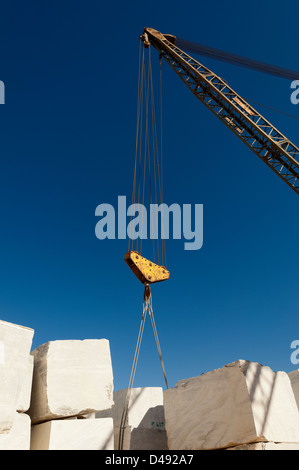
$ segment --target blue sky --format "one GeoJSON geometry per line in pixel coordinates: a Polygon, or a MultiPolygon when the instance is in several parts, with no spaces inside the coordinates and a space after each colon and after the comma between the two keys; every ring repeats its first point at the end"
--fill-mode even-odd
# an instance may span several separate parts
{"type": "MultiPolygon", "coordinates": [[[[116,204],[118,195],[131,196],[135,141],[139,37],[145,25],[190,40],[291,69],[298,69],[298,30],[299,4],[294,0],[251,1],[249,8],[245,2],[179,2],[137,1],[125,2],[55,1],[11,1],[1,6],[0,33],[1,55],[0,79],[5,83],[6,103],[0,107],[0,199],[0,257],[0,318],[35,329],[33,349],[46,342],[58,339],[108,338],[110,342],[116,389],[125,388],[128,382],[141,315],[143,288],[125,264],[126,240],[98,240],[95,235],[95,208],[102,203],[116,204]]],[[[152,287],[155,317],[169,385],[173,387],[178,380],[197,375],[241,358],[259,362],[276,370],[292,370],[290,343],[299,337],[298,312],[298,196],[247,148],[192,95],[165,62],[163,68],[164,199],[166,203],[204,204],[204,242],[201,250],[184,251],[182,239],[167,242],[167,266],[171,272],[170,281],[152,287]]],[[[211,60],[197,58],[227,81],[242,96],[299,117],[299,107],[290,103],[290,82],[211,60]]],[[[134,386],[165,386],[150,324],[147,320],[134,386]]],[[[261,113],[298,145],[298,120],[255,106],[261,113]]],[[[158,54],[153,50],[153,59],[158,65],[158,54]]]]}

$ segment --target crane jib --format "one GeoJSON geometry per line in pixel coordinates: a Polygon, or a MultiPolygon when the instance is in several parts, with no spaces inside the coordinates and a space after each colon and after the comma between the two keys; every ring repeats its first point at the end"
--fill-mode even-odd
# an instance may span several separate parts
{"type": "Polygon", "coordinates": [[[151,28],[145,28],[141,38],[147,48],[152,44],[183,81],[193,94],[221,120],[235,134],[265,163],[299,195],[299,148],[297,147],[239,95],[222,79],[176,46],[176,37],[171,35],[165,35],[151,28]]]}

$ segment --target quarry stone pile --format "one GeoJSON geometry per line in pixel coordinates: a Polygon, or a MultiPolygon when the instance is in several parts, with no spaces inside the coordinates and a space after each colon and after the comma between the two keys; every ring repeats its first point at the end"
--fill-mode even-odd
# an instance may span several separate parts
{"type": "MultiPolygon", "coordinates": [[[[117,450],[122,415],[127,395],[127,389],[115,391],[109,340],[105,339],[71,340],[50,341],[31,351],[34,333],[33,329],[0,320],[0,450],[117,450]]],[[[124,425],[123,450],[290,450],[299,450],[299,369],[291,372],[275,372],[268,367],[255,362],[239,360],[196,377],[181,380],[172,388],[165,391],[160,387],[133,388],[129,394],[128,411],[124,425]]]]}
{"type": "Polygon", "coordinates": [[[45,343],[32,352],[34,359],[34,368],[31,398],[31,404],[28,412],[32,422],[31,450],[113,450],[113,419],[89,420],[85,415],[104,410],[113,406],[113,375],[109,341],[105,339],[99,340],[62,340],[45,343]]]}

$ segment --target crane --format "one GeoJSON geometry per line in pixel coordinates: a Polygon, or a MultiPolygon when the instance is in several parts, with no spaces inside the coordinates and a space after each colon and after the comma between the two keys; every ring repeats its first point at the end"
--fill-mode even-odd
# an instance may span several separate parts
{"type": "Polygon", "coordinates": [[[176,37],[169,34],[163,34],[152,28],[146,27],[140,37],[147,49],[151,44],[173,69],[196,97],[208,108],[236,135],[270,168],[289,186],[299,195],[299,148],[288,139],[244,99],[229,86],[227,82],[176,46],[176,37]]]}
{"type": "MultiPolygon", "coordinates": [[[[148,48],[152,45],[173,69],[196,97],[207,107],[265,163],[271,169],[290,187],[299,195],[299,149],[245,100],[230,87],[227,82],[179,48],[176,44],[176,37],[169,34],[163,34],[152,28],[144,28],[143,34],[139,37],[144,44],[144,48],[148,48]]],[[[154,283],[161,282],[169,279],[170,273],[165,267],[143,257],[139,251],[130,249],[125,255],[125,261],[137,278],[145,287],[143,301],[143,310],[128,388],[121,418],[118,446],[119,450],[123,450],[124,436],[131,392],[134,380],[146,317],[149,314],[167,389],[168,385],[161,350],[154,318],[150,285],[154,283]]],[[[136,153],[135,158],[135,168],[133,188],[133,195],[135,193],[136,153]]],[[[144,148],[147,148],[147,140],[144,148]]],[[[148,139],[148,130],[146,134],[148,139]]]]}

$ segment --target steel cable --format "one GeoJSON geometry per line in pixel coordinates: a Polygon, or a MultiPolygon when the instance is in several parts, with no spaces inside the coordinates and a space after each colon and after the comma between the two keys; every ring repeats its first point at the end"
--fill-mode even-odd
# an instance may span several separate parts
{"type": "Polygon", "coordinates": [[[218,60],[238,66],[277,76],[281,78],[293,80],[299,79],[299,72],[289,69],[248,58],[235,54],[231,53],[215,48],[189,41],[180,38],[176,38],[176,45],[185,51],[196,53],[203,56],[218,60]]]}
{"type": "Polygon", "coordinates": [[[126,424],[130,403],[131,392],[133,387],[136,371],[140,350],[144,329],[147,313],[150,318],[155,340],[162,369],[167,389],[168,389],[168,384],[159,340],[154,318],[152,303],[152,298],[151,294],[147,297],[144,295],[142,315],[134,356],[133,361],[130,377],[120,423],[118,446],[118,450],[123,450],[124,442],[124,436],[125,432],[126,424]]]}

